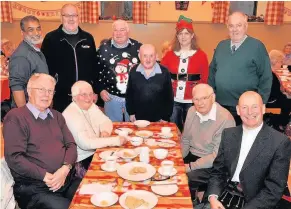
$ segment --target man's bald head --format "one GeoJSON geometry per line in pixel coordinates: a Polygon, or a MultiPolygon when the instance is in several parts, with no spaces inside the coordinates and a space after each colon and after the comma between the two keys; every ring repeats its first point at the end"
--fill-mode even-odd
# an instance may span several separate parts
{"type": "Polygon", "coordinates": [[[215,95],[213,89],[210,85],[206,84],[199,84],[195,86],[194,87],[192,91],[193,99],[194,106],[195,104],[196,111],[203,115],[205,115],[209,113],[212,108],[213,104],[215,101],[215,95]]]}
{"type": "Polygon", "coordinates": [[[251,129],[256,128],[262,124],[263,120],[263,116],[265,112],[265,106],[263,103],[262,97],[256,92],[252,91],[247,91],[240,96],[238,104],[236,108],[237,110],[237,114],[241,117],[244,127],[251,129]]]}
{"type": "Polygon", "coordinates": [[[139,50],[139,56],[141,63],[143,66],[145,70],[149,70],[153,69],[153,68],[155,64],[157,59],[157,55],[156,50],[154,46],[150,44],[145,44],[141,46],[139,50]]]}

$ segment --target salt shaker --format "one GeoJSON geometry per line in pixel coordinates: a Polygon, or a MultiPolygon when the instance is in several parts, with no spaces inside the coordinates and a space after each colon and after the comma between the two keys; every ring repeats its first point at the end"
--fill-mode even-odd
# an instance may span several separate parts
{"type": "Polygon", "coordinates": [[[149,163],[149,148],[147,147],[141,147],[140,156],[140,162],[149,163]]]}

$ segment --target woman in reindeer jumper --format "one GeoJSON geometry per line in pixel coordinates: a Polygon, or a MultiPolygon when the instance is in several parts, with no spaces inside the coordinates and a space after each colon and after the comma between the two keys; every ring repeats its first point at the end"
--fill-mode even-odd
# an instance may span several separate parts
{"type": "MultiPolygon", "coordinates": [[[[176,34],[173,43],[172,50],[168,51],[161,61],[161,64],[168,68],[171,74],[173,91],[174,93],[174,106],[173,113],[171,117],[171,121],[175,123],[182,132],[188,109],[193,105],[192,98],[192,89],[196,84],[201,83],[207,83],[208,75],[208,60],[206,54],[198,47],[192,23],[192,20],[181,15],[176,25],[176,34]]],[[[201,103],[204,102],[202,98],[201,103]]]]}

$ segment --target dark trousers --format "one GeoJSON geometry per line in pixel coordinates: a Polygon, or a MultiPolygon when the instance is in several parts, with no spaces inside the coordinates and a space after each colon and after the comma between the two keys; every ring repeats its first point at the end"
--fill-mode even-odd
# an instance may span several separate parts
{"type": "Polygon", "coordinates": [[[14,188],[14,192],[15,198],[18,204],[21,209],[65,209],[69,208],[70,203],[81,181],[81,179],[74,177],[76,172],[70,172],[67,177],[66,181],[63,187],[61,187],[58,191],[54,192],[50,191],[47,185],[42,181],[30,181],[32,180],[26,181],[22,180],[19,182],[15,183],[14,188]]]}
{"type": "MultiPolygon", "coordinates": [[[[198,190],[205,191],[207,186],[208,181],[210,177],[211,168],[202,168],[204,169],[199,169],[191,171],[188,174],[187,172],[189,187],[190,191],[192,200],[196,199],[196,191],[198,190]]],[[[200,158],[200,157],[193,155],[190,151],[189,154],[183,159],[185,164],[189,164],[190,162],[194,162],[198,159],[200,158]]]]}
{"type": "Polygon", "coordinates": [[[184,103],[174,102],[173,112],[170,120],[175,123],[181,132],[183,131],[184,124],[186,119],[187,113],[190,107],[194,105],[191,103],[184,103]]]}
{"type": "Polygon", "coordinates": [[[240,117],[237,113],[236,108],[235,106],[229,106],[221,105],[228,110],[232,115],[233,116],[236,123],[236,126],[238,126],[242,124],[242,121],[240,117]]]}

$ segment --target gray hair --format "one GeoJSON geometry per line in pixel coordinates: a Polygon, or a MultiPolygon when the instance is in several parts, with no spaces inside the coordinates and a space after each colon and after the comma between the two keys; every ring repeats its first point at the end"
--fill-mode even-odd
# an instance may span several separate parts
{"type": "Polygon", "coordinates": [[[51,83],[52,81],[54,85],[56,85],[56,81],[55,78],[47,74],[43,73],[36,73],[32,75],[29,80],[27,86],[27,88],[31,88],[36,81],[41,78],[47,79],[51,81],[51,83]]]}
{"type": "Polygon", "coordinates": [[[285,57],[284,53],[282,51],[278,50],[271,50],[269,54],[271,65],[272,66],[274,66],[277,62],[282,61],[283,61],[283,60],[285,57]]]}
{"type": "Polygon", "coordinates": [[[208,91],[209,94],[214,93],[214,91],[212,87],[208,84],[202,83],[195,85],[192,90],[192,96],[194,92],[199,88],[203,88],[205,90],[203,91],[208,91]]]}
{"type": "Polygon", "coordinates": [[[93,91],[92,85],[87,82],[82,80],[79,81],[75,82],[71,88],[71,92],[72,96],[73,97],[77,96],[81,91],[81,89],[85,87],[89,87],[92,88],[93,91]]]}
{"type": "Polygon", "coordinates": [[[248,22],[248,16],[242,12],[238,11],[234,11],[236,12],[231,13],[228,18],[228,22],[229,21],[231,16],[238,15],[239,15],[243,18],[245,23],[247,24],[248,22]]]}
{"type": "Polygon", "coordinates": [[[283,49],[284,49],[288,46],[290,46],[291,48],[291,42],[287,42],[289,43],[285,44],[283,49]]]}
{"type": "Polygon", "coordinates": [[[25,31],[25,26],[24,28],[25,23],[30,22],[36,22],[40,23],[39,19],[37,17],[30,15],[29,16],[25,16],[25,17],[21,19],[20,23],[20,27],[22,31],[25,31]]]}
{"type": "Polygon", "coordinates": [[[117,24],[123,24],[125,27],[128,33],[129,31],[129,27],[128,23],[124,20],[117,20],[113,22],[112,25],[112,30],[114,30],[117,24]]]}

